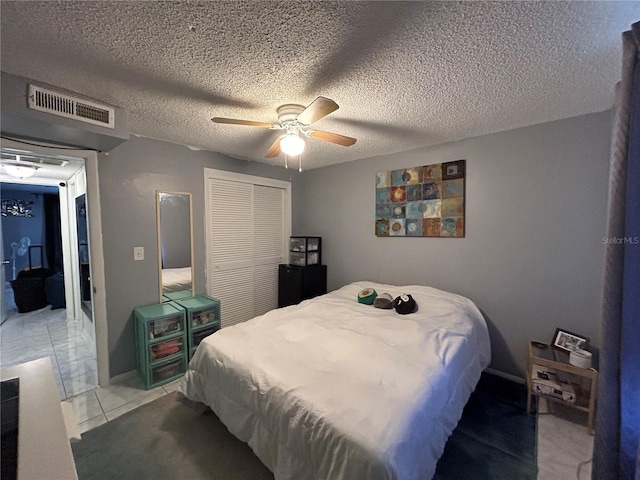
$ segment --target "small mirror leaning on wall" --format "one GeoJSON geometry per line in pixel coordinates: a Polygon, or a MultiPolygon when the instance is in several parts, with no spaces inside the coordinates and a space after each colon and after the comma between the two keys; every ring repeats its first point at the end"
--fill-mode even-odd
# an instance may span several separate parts
{"type": "Polygon", "coordinates": [[[192,197],[191,193],[162,191],[157,190],[157,211],[159,266],[159,295],[161,303],[166,301],[193,296],[194,279],[193,264],[192,197]]]}

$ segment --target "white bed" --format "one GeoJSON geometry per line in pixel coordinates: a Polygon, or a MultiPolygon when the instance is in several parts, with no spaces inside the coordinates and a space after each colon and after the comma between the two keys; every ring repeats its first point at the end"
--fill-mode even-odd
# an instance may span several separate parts
{"type": "Polygon", "coordinates": [[[162,293],[170,293],[185,290],[191,290],[192,278],[191,267],[182,267],[180,268],[166,268],[162,269],[162,293]]]}
{"type": "Polygon", "coordinates": [[[244,323],[223,329],[207,338],[200,344],[178,389],[179,393],[194,401],[207,403],[234,435],[247,443],[278,480],[429,479],[434,475],[436,464],[482,371],[490,362],[490,348],[487,328],[479,309],[467,298],[425,286],[394,286],[368,282],[356,282],[338,290],[294,306],[278,309],[244,323]],[[394,298],[402,293],[411,293],[419,307],[418,312],[406,315],[357,303],[357,293],[365,287],[374,287],[378,293],[389,292],[394,298]]]}

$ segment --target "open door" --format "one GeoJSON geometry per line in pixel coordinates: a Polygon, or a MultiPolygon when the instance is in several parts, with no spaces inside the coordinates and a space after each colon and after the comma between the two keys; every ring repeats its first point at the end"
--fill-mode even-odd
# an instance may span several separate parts
{"type": "MultiPolygon", "coordinates": [[[[109,385],[109,355],[106,313],[106,300],[100,202],[97,157],[96,151],[64,149],[26,144],[16,140],[2,139],[1,145],[3,153],[7,152],[41,158],[47,163],[62,159],[68,163],[81,162],[85,166],[63,178],[48,178],[48,185],[60,186],[60,217],[61,229],[68,233],[62,235],[69,240],[63,242],[64,281],[67,311],[74,310],[73,317],[67,320],[81,321],[88,337],[92,339],[96,347],[99,383],[102,387],[109,385]],[[90,309],[82,307],[81,280],[82,263],[86,263],[85,270],[85,299],[90,298],[90,309]],[[84,210],[87,214],[79,225],[76,221],[76,210],[83,207],[75,202],[78,197],[84,198],[84,210]],[[77,241],[86,234],[86,241],[77,241]],[[91,281],[87,289],[86,280],[91,281]],[[81,256],[85,261],[80,261],[81,256]]],[[[20,183],[46,183],[36,176],[31,179],[25,179],[20,183]]]]}
{"type": "Polygon", "coordinates": [[[89,239],[88,212],[86,185],[86,170],[83,166],[66,182],[60,183],[61,212],[65,218],[61,229],[65,232],[64,236],[63,249],[67,308],[68,314],[68,321],[80,322],[87,337],[95,345],[96,339],[93,306],[93,291],[90,282],[91,277],[90,266],[91,257],[89,239]]]}
{"type": "Polygon", "coordinates": [[[92,300],[93,295],[91,283],[91,272],[90,251],[88,229],[88,214],[86,200],[86,194],[83,193],[75,197],[75,207],[77,242],[78,266],[78,278],[79,282],[78,291],[78,301],[83,321],[83,328],[95,343],[95,328],[94,324],[92,300]]]}
{"type": "Polygon", "coordinates": [[[5,259],[4,252],[4,244],[2,227],[2,223],[0,221],[0,258],[1,262],[0,275],[0,323],[1,325],[7,318],[8,314],[6,292],[6,274],[5,270],[10,261],[5,259]]]}

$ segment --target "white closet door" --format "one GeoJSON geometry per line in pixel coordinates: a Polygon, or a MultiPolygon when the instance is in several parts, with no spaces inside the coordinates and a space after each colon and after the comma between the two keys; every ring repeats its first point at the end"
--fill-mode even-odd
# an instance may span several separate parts
{"type": "Polygon", "coordinates": [[[264,313],[277,307],[278,301],[278,265],[284,261],[285,238],[284,233],[284,197],[285,191],[281,188],[259,185],[254,185],[254,272],[254,312],[256,316],[264,313]]]}
{"type": "Polygon", "coordinates": [[[260,185],[255,177],[248,177],[248,181],[209,177],[207,183],[207,225],[207,293],[220,300],[222,308],[222,326],[224,327],[247,320],[277,307],[277,289],[278,264],[285,261],[286,243],[290,230],[289,207],[289,190],[285,186],[260,185]]]}

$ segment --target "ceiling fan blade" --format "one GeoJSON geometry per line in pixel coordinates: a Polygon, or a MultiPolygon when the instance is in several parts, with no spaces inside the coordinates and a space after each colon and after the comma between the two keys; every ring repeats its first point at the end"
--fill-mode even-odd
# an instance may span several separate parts
{"type": "Polygon", "coordinates": [[[296,121],[305,125],[309,125],[317,121],[336,110],[340,107],[335,102],[327,97],[319,96],[297,116],[296,121]]]}
{"type": "Polygon", "coordinates": [[[215,117],[211,119],[214,123],[230,124],[248,126],[252,126],[256,127],[267,128],[267,129],[272,128],[273,125],[269,123],[263,122],[252,121],[235,119],[229,118],[215,117]]]}
{"type": "Polygon", "coordinates": [[[265,158],[272,158],[276,157],[281,154],[281,150],[280,145],[281,137],[278,137],[268,150],[265,156],[265,158]]]}
{"type": "Polygon", "coordinates": [[[316,130],[309,134],[310,137],[320,140],[344,146],[350,146],[356,143],[357,140],[354,138],[341,135],[329,132],[316,130]]]}

